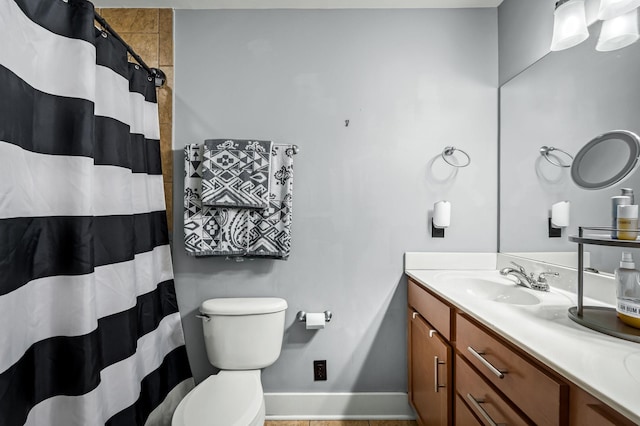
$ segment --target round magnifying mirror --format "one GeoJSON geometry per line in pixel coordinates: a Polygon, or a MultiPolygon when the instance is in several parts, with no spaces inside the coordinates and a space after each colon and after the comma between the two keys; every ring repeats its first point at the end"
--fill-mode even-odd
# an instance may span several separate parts
{"type": "Polygon", "coordinates": [[[619,182],[632,172],[637,166],[640,153],[640,140],[637,135],[629,131],[617,130],[602,134],[591,140],[579,151],[571,165],[571,175],[574,182],[581,188],[592,190],[606,188],[619,182]]]}

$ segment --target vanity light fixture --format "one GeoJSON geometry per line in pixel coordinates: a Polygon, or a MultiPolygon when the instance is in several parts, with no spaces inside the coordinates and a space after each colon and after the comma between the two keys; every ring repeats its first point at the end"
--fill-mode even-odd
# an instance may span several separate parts
{"type": "Polygon", "coordinates": [[[625,14],[639,7],[640,5],[640,0],[600,0],[600,4],[598,13],[597,18],[600,20],[608,20],[625,14]]]}
{"type": "Polygon", "coordinates": [[[605,52],[620,49],[630,45],[637,41],[640,37],[638,30],[638,12],[636,8],[624,14],[604,21],[602,25],[599,38],[595,50],[605,52]]]}
{"type": "Polygon", "coordinates": [[[584,0],[558,0],[556,4],[554,15],[554,26],[551,47],[551,51],[560,51],[577,45],[587,39],[589,35],[587,26],[584,0]]]}

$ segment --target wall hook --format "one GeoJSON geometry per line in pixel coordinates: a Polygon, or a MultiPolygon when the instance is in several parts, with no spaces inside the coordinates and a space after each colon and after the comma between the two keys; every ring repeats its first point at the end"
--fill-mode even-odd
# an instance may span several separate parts
{"type": "Polygon", "coordinates": [[[349,125],[350,120],[346,119],[348,120],[345,120],[345,127],[348,127],[349,125]]]}

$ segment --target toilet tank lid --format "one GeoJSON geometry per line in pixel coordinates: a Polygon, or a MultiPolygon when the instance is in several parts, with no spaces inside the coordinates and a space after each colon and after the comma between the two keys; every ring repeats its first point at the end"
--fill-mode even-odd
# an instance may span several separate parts
{"type": "Polygon", "coordinates": [[[227,315],[231,316],[236,315],[265,314],[283,311],[287,308],[287,304],[286,300],[279,298],[268,298],[222,298],[210,299],[203,302],[200,309],[201,313],[215,315],[227,315]]]}

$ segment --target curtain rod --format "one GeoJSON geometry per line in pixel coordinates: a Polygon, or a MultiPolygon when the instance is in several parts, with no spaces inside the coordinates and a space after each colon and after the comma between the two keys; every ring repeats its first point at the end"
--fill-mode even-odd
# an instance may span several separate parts
{"type": "Polygon", "coordinates": [[[136,61],[141,66],[149,73],[150,77],[154,79],[156,87],[162,87],[166,81],[166,76],[163,71],[158,68],[150,68],[134,50],[129,44],[124,41],[121,37],[107,22],[104,18],[94,11],[95,20],[107,31],[120,42],[124,45],[128,52],[136,61]]]}

